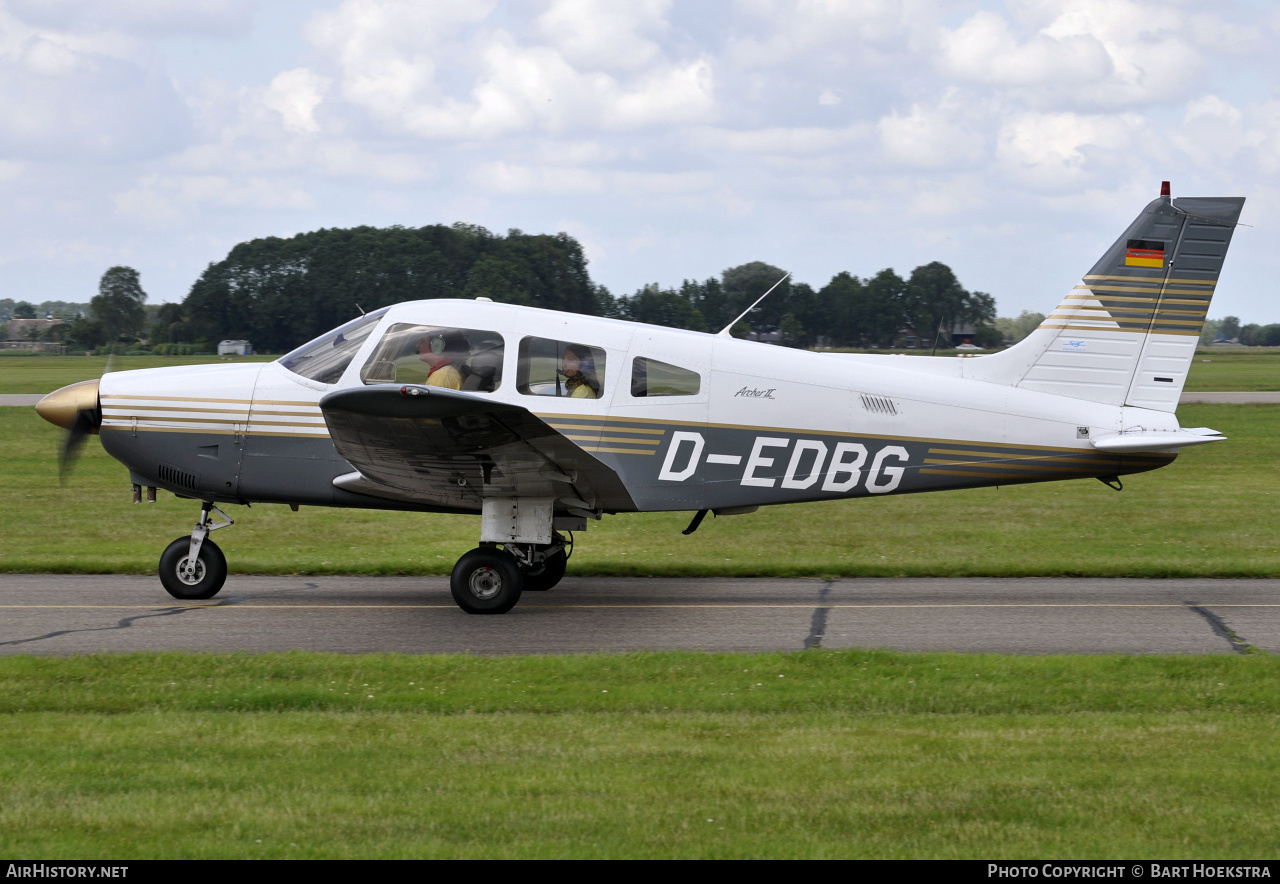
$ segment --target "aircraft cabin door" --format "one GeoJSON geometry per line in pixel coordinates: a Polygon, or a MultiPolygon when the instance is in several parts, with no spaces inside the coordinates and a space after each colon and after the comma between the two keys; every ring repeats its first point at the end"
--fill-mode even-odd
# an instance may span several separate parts
{"type": "Polygon", "coordinates": [[[700,509],[703,505],[704,472],[701,458],[706,444],[711,358],[711,350],[705,336],[673,331],[669,333],[638,333],[632,341],[610,411],[610,427],[614,437],[638,439],[628,450],[644,453],[621,459],[620,465],[627,470],[624,480],[641,508],[670,509],[700,509]]]}

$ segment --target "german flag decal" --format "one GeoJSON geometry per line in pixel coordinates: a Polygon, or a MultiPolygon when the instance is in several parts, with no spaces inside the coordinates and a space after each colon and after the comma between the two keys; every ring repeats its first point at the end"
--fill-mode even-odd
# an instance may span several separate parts
{"type": "Polygon", "coordinates": [[[1127,241],[1127,249],[1125,259],[1125,266],[1131,266],[1157,268],[1162,268],[1164,263],[1164,243],[1159,241],[1151,241],[1131,239],[1127,241]]]}

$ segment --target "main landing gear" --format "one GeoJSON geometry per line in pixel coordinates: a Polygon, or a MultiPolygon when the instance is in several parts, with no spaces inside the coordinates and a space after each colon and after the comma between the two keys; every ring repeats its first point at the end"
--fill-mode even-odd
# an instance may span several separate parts
{"type": "Polygon", "coordinates": [[[554,532],[551,544],[534,544],[482,542],[480,546],[461,557],[452,572],[450,586],[454,601],[469,614],[503,614],[513,608],[524,591],[546,591],[555,586],[565,574],[568,559],[572,552],[572,534],[568,539],[554,532]]]}
{"type": "Polygon", "coordinates": [[[162,553],[159,564],[159,574],[161,582],[170,595],[180,600],[203,600],[211,598],[222,588],[228,573],[226,558],[218,546],[207,538],[209,532],[232,525],[234,521],[211,502],[203,502],[200,518],[191,535],[175,539],[162,553]],[[214,522],[211,512],[220,517],[221,521],[214,522]]]}

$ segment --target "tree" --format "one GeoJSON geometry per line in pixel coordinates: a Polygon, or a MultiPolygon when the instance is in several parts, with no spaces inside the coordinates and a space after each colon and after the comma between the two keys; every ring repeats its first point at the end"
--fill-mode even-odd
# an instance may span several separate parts
{"type": "Polygon", "coordinates": [[[503,237],[478,226],[458,224],[450,226],[332,229],[315,231],[288,238],[263,238],[237,245],[223,261],[208,266],[182,304],[182,327],[169,329],[170,340],[249,339],[260,352],[284,352],[360,314],[390,304],[416,299],[489,297],[493,300],[594,315],[612,307],[612,299],[591,283],[581,246],[569,235],[530,235],[514,229],[503,237]]]}
{"type": "Polygon", "coordinates": [[[789,312],[782,319],[780,326],[780,343],[785,346],[794,347],[800,346],[806,335],[804,327],[794,314],[789,312]]]}
{"type": "Polygon", "coordinates": [[[910,322],[906,312],[906,299],[908,283],[890,268],[886,268],[867,281],[865,287],[866,303],[863,307],[864,327],[873,333],[868,335],[867,346],[882,348],[893,346],[900,330],[910,322]]]}
{"type": "Polygon", "coordinates": [[[1001,317],[996,319],[993,324],[995,328],[1000,334],[1002,340],[1011,344],[1019,342],[1026,337],[1046,320],[1044,314],[1023,310],[1017,318],[1001,317]]]}
{"type": "Polygon", "coordinates": [[[905,292],[904,311],[909,326],[914,330],[922,345],[927,341],[930,346],[936,339],[944,347],[951,346],[949,331],[953,326],[965,321],[964,316],[969,294],[961,285],[949,267],[938,261],[913,269],[905,292]]]}
{"type": "Polygon", "coordinates": [[[1233,340],[1240,336],[1241,331],[1241,327],[1239,318],[1234,316],[1227,316],[1217,321],[1218,331],[1221,337],[1227,340],[1233,340]]]}
{"type": "Polygon", "coordinates": [[[621,299],[620,310],[623,318],[633,321],[678,328],[682,328],[701,331],[706,330],[704,319],[690,299],[671,289],[662,289],[655,283],[646,286],[631,296],[621,299]]]}
{"type": "Polygon", "coordinates": [[[19,319],[32,319],[37,318],[35,307],[31,303],[24,301],[20,301],[15,304],[12,318],[19,319]]]}
{"type": "MultiPolygon", "coordinates": [[[[727,322],[740,314],[784,277],[786,272],[779,267],[756,261],[724,270],[722,274],[722,286],[728,309],[727,322]]],[[[790,294],[790,278],[780,283],[759,306],[743,319],[759,335],[779,328],[783,316],[788,312],[788,302],[790,294]]]]}
{"type": "Polygon", "coordinates": [[[101,327],[103,334],[108,342],[136,340],[145,328],[145,315],[144,306],[147,296],[141,286],[138,272],[132,268],[124,266],[114,266],[107,270],[100,281],[99,294],[90,301],[90,310],[101,327]]]}

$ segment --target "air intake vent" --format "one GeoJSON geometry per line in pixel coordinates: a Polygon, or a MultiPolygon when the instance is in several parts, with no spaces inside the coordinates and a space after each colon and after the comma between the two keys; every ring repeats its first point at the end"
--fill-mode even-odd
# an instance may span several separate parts
{"type": "Polygon", "coordinates": [[[161,463],[158,467],[158,476],[161,483],[194,490],[197,486],[197,475],[183,471],[169,465],[161,463]]]}
{"type": "Polygon", "coordinates": [[[865,410],[874,413],[888,415],[896,415],[899,413],[892,399],[884,397],[861,394],[860,397],[865,410]]]}

